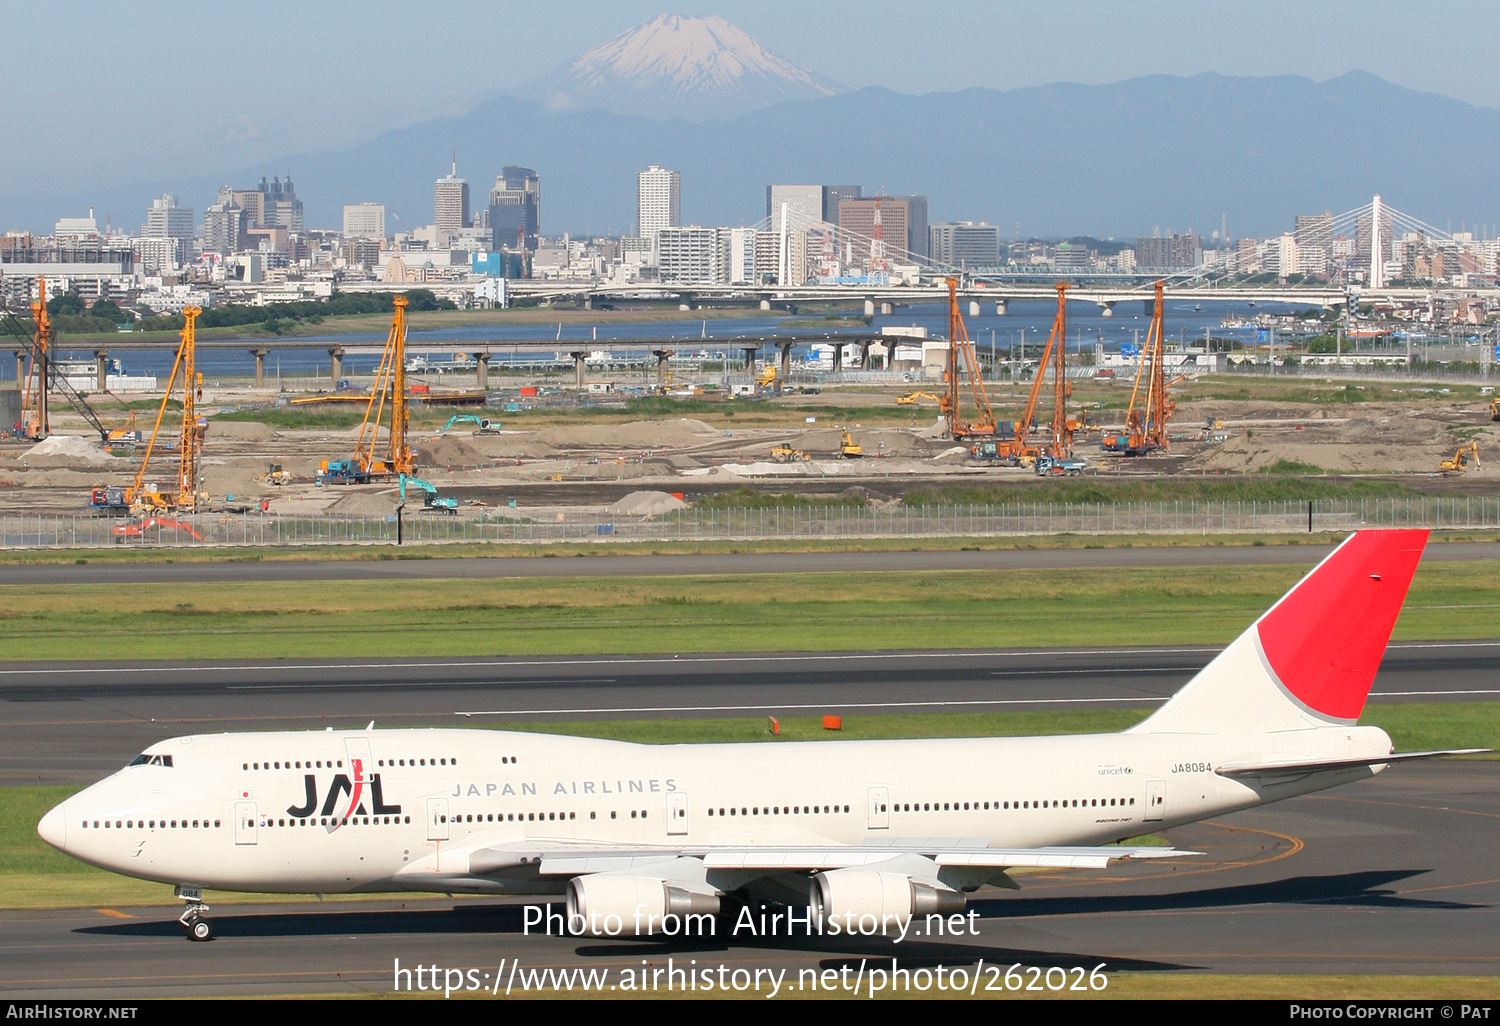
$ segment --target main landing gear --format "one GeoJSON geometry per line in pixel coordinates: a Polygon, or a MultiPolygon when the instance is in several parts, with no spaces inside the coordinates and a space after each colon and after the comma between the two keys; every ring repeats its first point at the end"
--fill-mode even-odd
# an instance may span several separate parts
{"type": "Polygon", "coordinates": [[[212,924],[205,916],[211,907],[201,900],[201,889],[179,885],[175,889],[176,896],[186,901],[186,907],[179,921],[187,931],[188,940],[201,942],[211,940],[213,936],[212,924]]]}

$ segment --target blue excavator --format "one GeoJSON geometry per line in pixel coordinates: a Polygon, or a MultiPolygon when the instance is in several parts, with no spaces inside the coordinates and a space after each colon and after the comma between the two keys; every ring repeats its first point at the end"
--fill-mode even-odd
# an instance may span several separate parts
{"type": "Polygon", "coordinates": [[[399,478],[400,503],[404,508],[408,483],[423,491],[423,511],[438,512],[456,516],[460,506],[458,498],[439,496],[437,488],[426,480],[402,474],[399,478]]]}
{"type": "Polygon", "coordinates": [[[473,423],[476,427],[476,433],[483,434],[500,434],[500,426],[499,422],[473,415],[460,414],[452,416],[438,434],[443,434],[447,432],[457,423],[473,423]]]}

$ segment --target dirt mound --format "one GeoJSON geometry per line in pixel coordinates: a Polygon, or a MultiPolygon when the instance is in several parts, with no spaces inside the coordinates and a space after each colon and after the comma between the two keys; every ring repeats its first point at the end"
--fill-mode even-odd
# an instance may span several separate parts
{"type": "Polygon", "coordinates": [[[400,497],[392,490],[384,490],[380,492],[351,492],[336,499],[328,508],[329,513],[342,515],[365,516],[393,516],[400,497]]]}
{"type": "Polygon", "coordinates": [[[22,454],[21,459],[25,466],[40,468],[65,469],[79,469],[90,466],[104,468],[123,465],[127,461],[116,458],[103,451],[99,444],[79,436],[53,434],[41,441],[22,454]]]}
{"type": "Polygon", "coordinates": [[[666,492],[652,491],[636,491],[628,494],[608,508],[615,514],[651,517],[684,508],[685,502],[666,492]]]}
{"type": "Polygon", "coordinates": [[[464,438],[452,435],[445,435],[417,444],[422,466],[440,467],[457,466],[472,466],[489,462],[490,458],[464,438]]]}

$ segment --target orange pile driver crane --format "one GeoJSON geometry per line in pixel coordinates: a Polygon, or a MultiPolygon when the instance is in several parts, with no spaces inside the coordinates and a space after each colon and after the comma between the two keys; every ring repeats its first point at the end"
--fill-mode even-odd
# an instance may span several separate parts
{"type": "MultiPolygon", "coordinates": [[[[951,277],[946,279],[949,293],[949,344],[944,372],[945,394],[939,398],[939,408],[945,419],[948,438],[961,441],[970,438],[993,437],[996,432],[996,422],[985,390],[976,355],[960,313],[956,293],[958,281],[951,277]],[[967,371],[978,418],[975,422],[969,423],[962,421],[960,414],[960,358],[967,371]]],[[[923,393],[912,393],[917,397],[923,393]]]]}
{"type": "Polygon", "coordinates": [[[195,399],[201,396],[201,387],[195,368],[195,322],[202,309],[187,306],[183,311],[184,322],[179,347],[146,450],[126,499],[133,512],[161,513],[173,510],[180,512],[196,512],[200,502],[207,503],[207,495],[200,490],[199,472],[201,452],[207,424],[196,416],[195,399]],[[182,385],[182,421],[179,442],[179,466],[175,492],[145,491],[143,484],[168,404],[179,379],[182,385]]]}
{"type": "Polygon", "coordinates": [[[1154,313],[1135,377],[1124,435],[1104,436],[1100,445],[1105,451],[1120,452],[1128,456],[1140,456],[1156,450],[1168,449],[1167,425],[1176,405],[1168,394],[1168,384],[1165,377],[1163,314],[1163,282],[1158,280],[1155,285],[1154,313]],[[1140,393],[1143,376],[1146,380],[1145,394],[1140,393]]]}
{"type": "Polygon", "coordinates": [[[1053,326],[1034,377],[1022,418],[1014,423],[1012,437],[997,445],[997,453],[1001,458],[1019,460],[1034,457],[1043,451],[1060,460],[1071,458],[1074,426],[1067,419],[1066,401],[1070,390],[1065,373],[1066,294],[1069,284],[1060,281],[1056,283],[1057,307],[1053,326]],[[1030,439],[1042,387],[1050,364],[1054,379],[1054,404],[1050,439],[1034,445],[1030,439]]]}
{"type": "Polygon", "coordinates": [[[39,299],[31,303],[35,327],[31,342],[28,366],[22,396],[21,438],[36,441],[46,438],[50,431],[48,404],[49,354],[52,330],[47,308],[47,289],[45,276],[38,281],[39,299]]]}
{"type": "Polygon", "coordinates": [[[393,297],[394,310],[392,323],[383,355],[367,406],[367,410],[356,448],[354,460],[359,475],[368,478],[395,478],[402,474],[413,475],[416,468],[415,455],[409,444],[404,350],[406,337],[405,307],[409,304],[405,296],[393,297]],[[380,458],[375,455],[387,396],[390,400],[389,444],[380,458]]]}

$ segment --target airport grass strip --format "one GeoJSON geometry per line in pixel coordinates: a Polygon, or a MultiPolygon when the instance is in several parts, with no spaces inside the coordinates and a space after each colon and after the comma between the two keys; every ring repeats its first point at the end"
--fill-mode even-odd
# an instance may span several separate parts
{"type": "MultiPolygon", "coordinates": [[[[779,734],[771,735],[769,717],[706,719],[526,723],[518,728],[530,732],[578,735],[645,743],[746,742],[1072,734],[1123,730],[1148,714],[1149,710],[1071,710],[864,716],[844,717],[841,731],[824,730],[818,717],[790,717],[779,720],[779,734]]],[[[47,846],[36,834],[36,825],[47,810],[80,789],[74,786],[0,787],[0,908],[29,909],[171,905],[174,900],[169,886],[122,877],[86,865],[47,846]]],[[[1500,747],[1500,702],[1486,703],[1438,703],[1374,705],[1367,707],[1361,722],[1380,726],[1390,734],[1398,751],[1454,747],[1500,747]]],[[[214,893],[210,903],[262,903],[296,900],[294,896],[214,893]]],[[[1154,837],[1136,843],[1155,843],[1154,837]]]]}
{"type": "MultiPolygon", "coordinates": [[[[1228,643],[1299,579],[1305,566],[1249,566],[722,575],[614,578],[182,583],[11,586],[0,593],[5,660],[240,659],[772,652],[1228,643]]],[[[1500,578],[1484,562],[1425,563],[1418,571],[1394,635],[1399,641],[1493,637],[1500,615],[1500,578]]]]}

